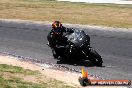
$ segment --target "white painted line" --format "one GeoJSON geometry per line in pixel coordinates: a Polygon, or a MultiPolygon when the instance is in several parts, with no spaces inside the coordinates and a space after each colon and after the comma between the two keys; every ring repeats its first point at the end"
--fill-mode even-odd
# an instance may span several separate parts
{"type": "Polygon", "coordinates": [[[123,0],[125,1],[121,0],[56,0],[59,1],[63,1],[76,2],[80,2],[93,3],[107,3],[120,4],[132,4],[132,1],[127,1],[123,0]]]}

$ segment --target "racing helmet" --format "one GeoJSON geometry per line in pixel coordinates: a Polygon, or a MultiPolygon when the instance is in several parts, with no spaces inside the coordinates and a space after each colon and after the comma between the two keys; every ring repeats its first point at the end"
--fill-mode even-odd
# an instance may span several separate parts
{"type": "Polygon", "coordinates": [[[61,34],[62,32],[62,25],[60,21],[54,21],[52,24],[52,31],[56,34],[61,34]]]}

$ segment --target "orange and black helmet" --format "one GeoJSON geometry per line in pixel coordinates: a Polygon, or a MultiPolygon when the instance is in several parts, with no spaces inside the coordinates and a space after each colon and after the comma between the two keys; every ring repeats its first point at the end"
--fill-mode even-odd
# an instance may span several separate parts
{"type": "Polygon", "coordinates": [[[60,21],[54,21],[52,24],[52,31],[57,34],[61,34],[62,32],[62,25],[60,21]]]}
{"type": "Polygon", "coordinates": [[[58,28],[62,28],[62,25],[60,21],[54,21],[52,24],[52,28],[54,29],[58,28]]]}

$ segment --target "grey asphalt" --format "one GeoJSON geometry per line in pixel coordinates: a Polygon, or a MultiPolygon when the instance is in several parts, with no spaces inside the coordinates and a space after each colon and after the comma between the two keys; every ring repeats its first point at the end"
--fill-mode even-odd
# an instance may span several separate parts
{"type": "MultiPolygon", "coordinates": [[[[99,30],[87,28],[82,28],[86,31],[85,32],[89,34],[91,38],[91,45],[102,57],[104,62],[103,65],[105,66],[101,67],[95,67],[91,64],[93,63],[88,62],[81,64],[75,65],[67,63],[61,63],[62,65],[70,67],[70,68],[81,69],[82,66],[85,66],[85,69],[89,71],[90,74],[93,74],[101,77],[107,79],[128,79],[132,80],[132,36],[132,32],[109,31],[99,30]]],[[[51,28],[50,25],[38,25],[32,24],[34,25],[30,25],[24,24],[27,26],[25,26],[22,24],[16,24],[14,23],[15,26],[10,26],[11,23],[6,23],[6,25],[1,23],[0,26],[0,52],[7,52],[26,57],[29,57],[37,59],[42,59],[45,61],[51,62],[55,64],[57,63],[57,60],[54,60],[52,56],[52,54],[50,48],[46,45],[47,41],[46,37],[51,28]],[[23,26],[20,27],[20,25],[23,25],[23,26]]]]}

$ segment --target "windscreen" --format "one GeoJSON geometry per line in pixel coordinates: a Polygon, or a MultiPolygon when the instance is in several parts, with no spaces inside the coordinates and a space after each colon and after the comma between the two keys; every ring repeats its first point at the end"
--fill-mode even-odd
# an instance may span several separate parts
{"type": "Polygon", "coordinates": [[[73,33],[68,36],[68,40],[75,44],[75,45],[80,46],[85,42],[85,37],[86,35],[84,31],[80,30],[74,30],[74,33],[73,33]]]}

